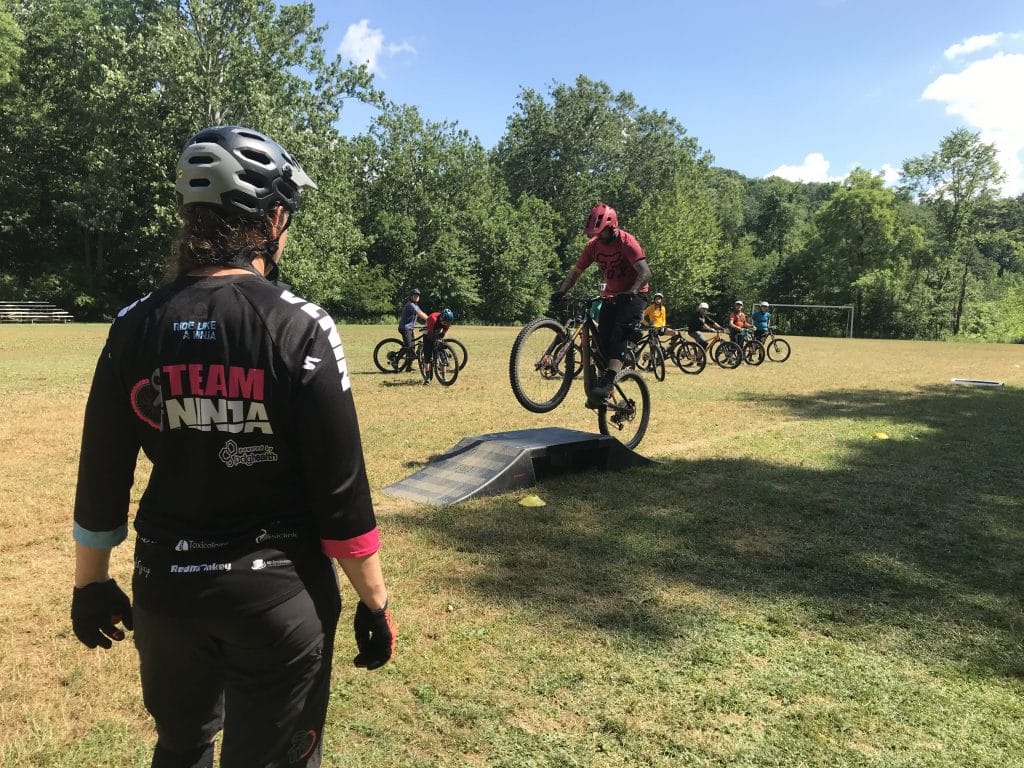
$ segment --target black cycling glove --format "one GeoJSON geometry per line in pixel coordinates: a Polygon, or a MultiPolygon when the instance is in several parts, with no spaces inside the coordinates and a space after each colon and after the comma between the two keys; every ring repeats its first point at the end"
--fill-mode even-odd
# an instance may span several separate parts
{"type": "Polygon", "coordinates": [[[359,651],[353,662],[355,666],[372,670],[384,665],[393,655],[396,642],[395,631],[387,605],[373,612],[361,600],[357,606],[354,619],[354,629],[356,644],[359,651]]]}
{"type": "Polygon", "coordinates": [[[120,621],[128,631],[133,629],[133,620],[131,604],[129,598],[117,585],[114,579],[104,582],[95,582],[79,588],[74,588],[71,609],[73,631],[78,639],[89,648],[101,647],[107,649],[111,648],[113,640],[124,640],[124,632],[115,626],[120,621]]]}

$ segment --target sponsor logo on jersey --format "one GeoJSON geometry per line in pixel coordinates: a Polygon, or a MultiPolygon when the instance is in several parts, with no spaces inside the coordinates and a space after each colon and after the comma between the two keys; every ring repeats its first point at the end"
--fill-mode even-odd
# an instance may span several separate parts
{"type": "Polygon", "coordinates": [[[218,454],[221,461],[229,468],[240,466],[252,466],[259,463],[279,461],[273,446],[267,445],[240,446],[232,440],[228,440],[218,454]]]}
{"type": "Polygon", "coordinates": [[[267,568],[279,567],[291,565],[293,561],[286,559],[254,559],[251,568],[253,570],[261,570],[267,568]]]}
{"type": "Polygon", "coordinates": [[[298,533],[294,531],[275,532],[270,533],[265,529],[261,529],[259,534],[255,538],[255,543],[261,543],[268,541],[290,539],[298,539],[298,533]]]}
{"type": "Polygon", "coordinates": [[[207,320],[199,321],[193,320],[191,321],[172,321],[172,331],[182,340],[212,341],[217,339],[217,320],[207,320]]]}
{"type": "Polygon", "coordinates": [[[173,574],[190,574],[214,572],[222,572],[231,571],[232,567],[232,563],[205,563],[207,564],[184,565],[174,564],[170,565],[169,572],[173,574]]]}
{"type": "Polygon", "coordinates": [[[227,542],[220,542],[197,540],[189,540],[183,539],[178,541],[174,549],[179,552],[203,549],[218,549],[227,546],[227,542]]]}
{"type": "Polygon", "coordinates": [[[151,569],[143,563],[139,558],[134,561],[134,569],[136,574],[141,577],[148,579],[151,574],[151,569]]]}
{"type": "Polygon", "coordinates": [[[203,431],[220,431],[234,433],[260,432],[266,434],[273,434],[265,404],[265,369],[217,364],[174,364],[161,367],[160,386],[169,429],[191,428],[203,431]]]}
{"type": "Polygon", "coordinates": [[[326,333],[337,363],[343,391],[348,391],[351,387],[345,356],[337,329],[333,320],[327,312],[317,305],[293,294],[286,290],[281,293],[281,299],[292,305],[301,305],[300,309],[316,321],[321,329],[326,333]]]}

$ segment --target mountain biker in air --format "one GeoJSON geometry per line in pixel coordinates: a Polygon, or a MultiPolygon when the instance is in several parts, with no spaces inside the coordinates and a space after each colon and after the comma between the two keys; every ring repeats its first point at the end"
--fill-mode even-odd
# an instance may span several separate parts
{"type": "Polygon", "coordinates": [[[604,279],[603,300],[598,322],[598,348],[607,360],[607,368],[591,389],[588,407],[595,407],[610,394],[615,376],[622,368],[628,338],[640,324],[648,290],[648,282],[652,275],[642,247],[633,235],[618,227],[617,211],[603,203],[593,206],[585,224],[585,232],[590,238],[579,257],[559,288],[551,297],[551,310],[556,309],[590,264],[599,263],[604,279]]]}
{"type": "Polygon", "coordinates": [[[433,375],[432,364],[433,356],[436,345],[449,329],[454,319],[454,312],[447,307],[442,310],[431,313],[427,316],[425,332],[423,343],[424,367],[423,371],[424,385],[429,384],[433,375]]]}
{"type": "Polygon", "coordinates": [[[697,310],[691,316],[687,325],[688,334],[706,351],[709,341],[703,337],[702,331],[720,331],[724,330],[709,314],[709,305],[705,302],[701,302],[698,306],[697,310]]]}

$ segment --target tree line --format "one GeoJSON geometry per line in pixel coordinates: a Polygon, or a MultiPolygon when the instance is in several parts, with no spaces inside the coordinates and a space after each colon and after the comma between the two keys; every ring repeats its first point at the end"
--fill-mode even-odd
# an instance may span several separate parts
{"type": "MultiPolygon", "coordinates": [[[[415,106],[391,102],[366,70],[329,57],[311,4],[280,5],[263,0],[4,0],[0,22],[0,299],[51,299],[84,319],[103,319],[165,278],[176,222],[172,172],[181,146],[191,134],[210,124],[242,124],[267,132],[295,154],[318,184],[298,215],[282,270],[284,280],[346,322],[377,321],[391,316],[411,285],[419,286],[432,309],[450,305],[463,321],[515,324],[538,314],[584,243],[582,221],[595,201],[609,202],[644,247],[675,324],[704,299],[723,309],[735,300],[854,305],[857,336],[900,338],[969,337],[1024,342],[1024,195],[1011,200],[997,195],[1004,178],[993,147],[965,128],[953,131],[933,150],[905,160],[897,187],[860,168],[840,183],[819,184],[750,178],[721,167],[676,118],[585,76],[541,90],[521,89],[497,146],[487,148],[455,122],[425,121],[415,106]],[[360,136],[342,135],[345,104],[352,99],[374,105],[378,117],[360,136]]],[[[803,331],[825,330],[830,318],[806,316],[803,331]]]]}

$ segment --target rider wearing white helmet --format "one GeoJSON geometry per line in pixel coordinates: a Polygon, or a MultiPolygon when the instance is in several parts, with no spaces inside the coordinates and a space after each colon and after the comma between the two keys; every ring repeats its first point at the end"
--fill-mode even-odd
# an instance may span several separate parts
{"type": "Polygon", "coordinates": [[[751,317],[755,331],[755,338],[759,340],[765,337],[768,333],[771,319],[770,304],[766,301],[761,301],[751,317]]]}
{"type": "Polygon", "coordinates": [[[667,326],[667,308],[664,302],[664,296],[660,291],[653,294],[653,302],[644,309],[642,326],[655,329],[659,335],[667,335],[670,337],[675,335],[675,331],[667,326]]]}
{"type": "Polygon", "coordinates": [[[724,329],[708,314],[709,310],[709,305],[705,302],[701,302],[698,306],[696,311],[691,315],[687,326],[688,334],[705,350],[708,345],[708,340],[704,338],[702,331],[720,331],[724,329]]]}

